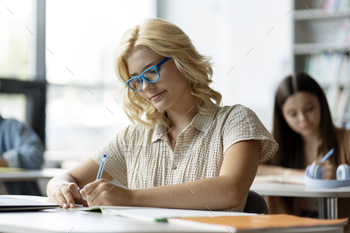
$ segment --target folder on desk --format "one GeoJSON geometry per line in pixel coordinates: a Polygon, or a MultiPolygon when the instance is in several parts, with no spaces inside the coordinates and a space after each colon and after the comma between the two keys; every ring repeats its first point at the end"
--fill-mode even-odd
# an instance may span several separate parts
{"type": "Polygon", "coordinates": [[[201,225],[206,224],[210,227],[220,226],[227,227],[233,230],[233,231],[246,230],[268,229],[272,231],[279,229],[303,227],[317,228],[318,227],[344,226],[348,222],[348,218],[327,220],[325,219],[318,219],[302,217],[284,214],[264,215],[243,216],[239,216],[231,217],[233,216],[211,217],[202,217],[180,218],[174,218],[167,220],[172,223],[184,224],[193,226],[197,226],[201,225]]]}
{"type": "Polygon", "coordinates": [[[46,202],[42,202],[14,196],[15,197],[9,197],[9,195],[5,195],[1,196],[0,194],[0,212],[17,211],[41,210],[44,209],[55,208],[59,207],[59,204],[50,203],[46,202]]]}

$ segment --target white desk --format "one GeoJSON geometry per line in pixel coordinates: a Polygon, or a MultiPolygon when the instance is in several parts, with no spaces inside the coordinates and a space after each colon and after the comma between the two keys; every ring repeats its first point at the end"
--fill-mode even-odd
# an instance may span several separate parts
{"type": "Polygon", "coordinates": [[[273,182],[253,182],[251,189],[256,192],[263,196],[273,196],[296,197],[310,197],[319,199],[319,218],[333,219],[337,219],[337,198],[341,198],[350,197],[350,187],[334,188],[329,189],[313,188],[309,188],[303,185],[290,184],[273,182]]]}
{"type": "Polygon", "coordinates": [[[67,170],[55,168],[44,168],[46,169],[36,170],[28,170],[15,172],[1,173],[0,174],[0,181],[24,181],[42,179],[50,179],[58,175],[62,174],[67,170]]]}
{"type": "MultiPolygon", "coordinates": [[[[230,232],[226,227],[222,226],[222,230],[214,230],[206,226],[192,226],[172,223],[156,222],[143,221],[122,217],[105,215],[98,213],[89,212],[89,213],[82,212],[58,211],[48,211],[46,212],[24,212],[0,213],[0,232],[9,232],[42,233],[90,233],[94,232],[98,233],[125,232],[224,232],[228,233],[230,232]]],[[[270,230],[268,232],[284,232],[288,233],[297,232],[314,233],[318,232],[325,233],[343,233],[343,226],[338,226],[336,227],[308,228],[293,228],[270,230]]],[[[248,231],[251,232],[267,232],[262,230],[248,231]]]]}
{"type": "MultiPolygon", "coordinates": [[[[75,211],[71,211],[62,209],[53,209],[40,212],[0,212],[0,232],[10,232],[17,233],[21,232],[30,233],[80,233],[89,233],[96,232],[100,233],[123,232],[224,232],[229,233],[230,231],[224,226],[214,229],[207,226],[194,226],[171,223],[160,222],[142,221],[123,217],[104,215],[100,213],[75,211]]],[[[273,229],[269,229],[268,232],[296,233],[343,233],[343,226],[335,226],[333,227],[309,227],[305,228],[301,227],[293,228],[273,229]]],[[[22,196],[16,196],[30,200],[46,202],[48,197],[22,196]]],[[[259,229],[248,232],[262,233],[268,231],[259,229]]],[[[242,231],[246,233],[248,231],[242,231]]]]}

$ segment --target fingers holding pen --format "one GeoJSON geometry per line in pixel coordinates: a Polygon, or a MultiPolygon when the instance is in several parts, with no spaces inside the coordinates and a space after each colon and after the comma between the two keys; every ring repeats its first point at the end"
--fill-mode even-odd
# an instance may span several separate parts
{"type": "Polygon", "coordinates": [[[323,172],[323,179],[336,179],[336,173],[337,167],[328,160],[325,160],[327,161],[321,163],[320,165],[322,166],[323,172]]]}
{"type": "Polygon", "coordinates": [[[120,187],[104,179],[100,179],[89,184],[85,186],[81,193],[87,196],[87,200],[88,206],[106,205],[117,206],[127,206],[132,205],[133,195],[132,190],[126,188],[120,187]]]}
{"type": "Polygon", "coordinates": [[[326,160],[323,162],[320,161],[322,160],[316,160],[311,164],[314,165],[318,165],[322,167],[323,175],[323,179],[329,180],[332,179],[336,179],[336,173],[337,167],[333,164],[329,161],[331,160],[326,160]]]}
{"type": "Polygon", "coordinates": [[[103,179],[99,179],[99,180],[94,181],[84,186],[84,188],[79,192],[83,195],[86,196],[86,200],[89,206],[91,206],[91,202],[96,199],[96,197],[101,193],[99,193],[101,189],[97,187],[107,182],[109,182],[103,179]]]}

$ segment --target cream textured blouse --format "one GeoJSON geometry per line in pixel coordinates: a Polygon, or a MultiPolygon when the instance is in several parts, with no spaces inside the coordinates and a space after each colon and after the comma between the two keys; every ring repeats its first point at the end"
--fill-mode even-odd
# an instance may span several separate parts
{"type": "MultiPolygon", "coordinates": [[[[219,107],[212,103],[207,114],[197,113],[190,123],[179,135],[174,150],[171,145],[167,136],[168,131],[165,126],[157,125],[152,129],[146,127],[138,124],[132,124],[120,132],[106,144],[98,149],[92,157],[99,164],[103,155],[107,154],[107,161],[105,165],[105,171],[124,186],[130,189],[135,189],[169,185],[188,182],[208,178],[215,177],[219,175],[225,152],[229,147],[238,142],[245,140],[261,140],[261,153],[260,163],[264,163],[274,155],[278,148],[278,145],[260,121],[253,111],[241,105],[219,107]]],[[[230,209],[230,211],[243,211],[246,203],[246,197],[241,205],[236,208],[230,209]]]]}

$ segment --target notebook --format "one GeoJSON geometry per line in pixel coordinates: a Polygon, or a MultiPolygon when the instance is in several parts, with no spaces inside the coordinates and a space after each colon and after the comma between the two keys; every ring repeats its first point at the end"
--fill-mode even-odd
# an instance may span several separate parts
{"type": "Polygon", "coordinates": [[[221,226],[221,230],[225,228],[229,230],[228,232],[244,231],[248,231],[250,232],[256,230],[267,232],[279,232],[283,229],[290,228],[297,229],[302,227],[312,229],[320,229],[323,227],[341,226],[345,226],[348,222],[348,218],[327,220],[329,219],[318,219],[302,217],[284,214],[272,214],[270,215],[263,215],[241,216],[231,217],[233,216],[211,217],[197,217],[173,218],[168,220],[168,222],[173,223],[191,226],[207,226],[213,228],[221,226]]]}
{"type": "Polygon", "coordinates": [[[0,212],[15,211],[20,211],[39,210],[52,208],[56,208],[59,207],[59,204],[49,203],[50,202],[39,201],[37,197],[34,197],[38,200],[30,200],[29,195],[27,198],[23,196],[20,196],[0,195],[0,212]]]}

